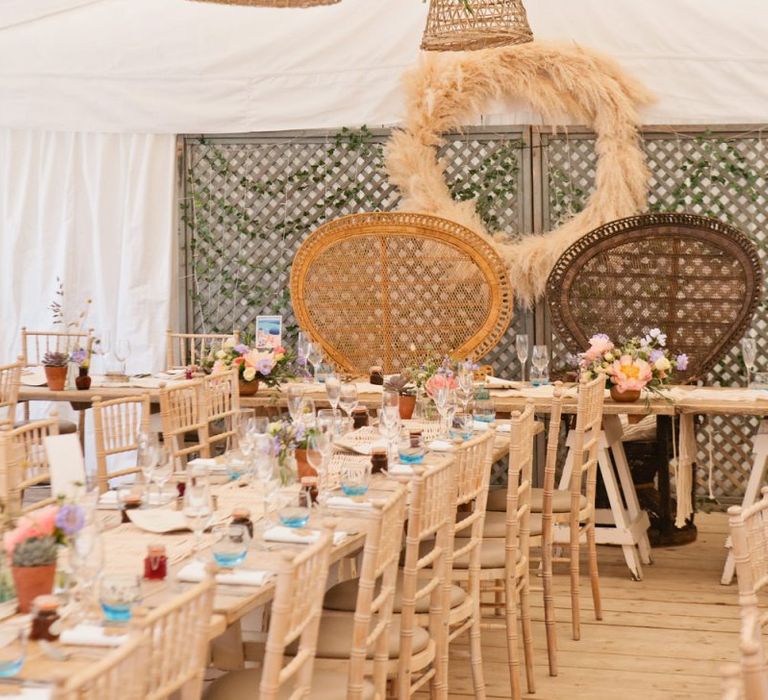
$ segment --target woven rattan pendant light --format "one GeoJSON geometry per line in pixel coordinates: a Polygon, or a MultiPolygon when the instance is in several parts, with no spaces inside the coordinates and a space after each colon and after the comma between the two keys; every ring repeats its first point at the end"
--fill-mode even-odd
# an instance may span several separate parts
{"type": "Polygon", "coordinates": [[[441,51],[474,50],[529,42],[533,40],[533,36],[522,0],[430,0],[429,12],[421,46],[424,50],[441,51]]]}
{"type": "Polygon", "coordinates": [[[217,4],[280,8],[304,8],[316,6],[337,4],[342,0],[195,0],[199,2],[205,2],[217,4]]]}

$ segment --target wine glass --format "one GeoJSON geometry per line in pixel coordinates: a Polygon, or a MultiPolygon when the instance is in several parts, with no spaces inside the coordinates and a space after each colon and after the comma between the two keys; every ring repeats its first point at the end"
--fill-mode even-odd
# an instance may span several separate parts
{"type": "Polygon", "coordinates": [[[468,411],[468,406],[474,395],[474,375],[472,371],[464,367],[463,366],[459,373],[457,382],[456,395],[461,404],[465,413],[468,411]]]}
{"type": "Polygon", "coordinates": [[[142,472],[148,493],[153,471],[158,459],[159,444],[157,434],[153,432],[140,432],[137,437],[137,464],[142,472]]]}
{"type": "Polygon", "coordinates": [[[130,354],[131,349],[130,342],[126,339],[117,339],[114,344],[113,351],[114,356],[120,364],[122,373],[125,374],[126,370],[126,362],[130,354]]]}
{"type": "Polygon", "coordinates": [[[307,359],[312,364],[313,370],[313,380],[317,382],[317,370],[323,358],[322,350],[318,342],[311,342],[309,345],[307,359]]]}
{"type": "Polygon", "coordinates": [[[309,353],[309,347],[311,343],[309,336],[304,331],[299,331],[297,339],[297,359],[300,364],[305,366],[306,364],[309,353]]]}
{"type": "Polygon", "coordinates": [[[382,394],[382,408],[391,407],[399,407],[399,395],[397,391],[388,390],[384,390],[382,394]]]}
{"type": "Polygon", "coordinates": [[[337,433],[338,418],[336,410],[332,409],[321,409],[317,411],[316,422],[316,427],[319,431],[333,435],[337,433]]]}
{"type": "Polygon", "coordinates": [[[546,345],[535,345],[533,349],[532,362],[533,366],[537,369],[538,375],[541,379],[541,383],[544,383],[545,371],[549,362],[549,353],[546,345]]]}
{"type": "Polygon", "coordinates": [[[187,481],[183,503],[183,514],[189,528],[194,532],[194,560],[201,561],[199,554],[202,546],[202,533],[210,524],[213,518],[213,504],[207,479],[201,471],[193,470],[187,481]]]}
{"type": "Polygon", "coordinates": [[[310,433],[307,439],[307,461],[317,474],[318,501],[320,505],[324,505],[327,498],[328,490],[328,478],[327,467],[330,462],[332,450],[332,438],[329,432],[315,431],[310,433]]]}
{"type": "Polygon", "coordinates": [[[287,405],[291,420],[295,423],[299,418],[303,395],[301,387],[297,386],[289,386],[286,393],[287,397],[287,405]]]}
{"type": "Polygon", "coordinates": [[[326,377],[325,384],[325,388],[329,403],[334,411],[334,414],[338,409],[339,401],[340,397],[341,383],[340,379],[334,374],[330,374],[326,377]]]}
{"type": "Polygon", "coordinates": [[[382,408],[379,417],[379,430],[385,438],[387,442],[388,460],[389,464],[394,464],[397,460],[397,456],[398,440],[401,426],[399,410],[399,406],[386,406],[382,408]]]}
{"type": "Polygon", "coordinates": [[[754,338],[744,337],[741,342],[742,353],[747,375],[747,387],[749,387],[751,380],[751,374],[754,372],[756,364],[757,346],[754,338]]]}
{"type": "Polygon", "coordinates": [[[529,351],[529,339],[527,334],[518,334],[516,336],[515,347],[517,356],[521,366],[521,378],[522,382],[525,382],[525,368],[529,351]]]}
{"type": "Polygon", "coordinates": [[[307,427],[311,427],[315,421],[315,402],[311,397],[303,396],[299,408],[299,413],[298,420],[307,427]]]}
{"type": "Polygon", "coordinates": [[[163,446],[158,448],[157,453],[157,459],[151,472],[150,477],[153,482],[158,485],[158,505],[162,504],[162,499],[164,487],[173,474],[174,463],[170,451],[167,447],[163,446]]]}
{"type": "Polygon", "coordinates": [[[351,382],[349,383],[343,383],[340,388],[340,397],[339,404],[342,410],[346,413],[348,417],[351,417],[352,411],[358,406],[358,396],[356,384],[351,382]]]}
{"type": "Polygon", "coordinates": [[[95,606],[95,585],[102,572],[104,564],[104,548],[100,530],[96,521],[85,525],[76,535],[71,538],[69,548],[69,560],[75,582],[75,587],[73,593],[73,606],[66,616],[72,615],[79,620],[87,619],[95,606]]]}

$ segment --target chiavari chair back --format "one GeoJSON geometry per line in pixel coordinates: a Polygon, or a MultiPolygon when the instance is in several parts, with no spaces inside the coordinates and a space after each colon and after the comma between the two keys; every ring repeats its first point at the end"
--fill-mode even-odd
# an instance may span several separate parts
{"type": "Polygon", "coordinates": [[[203,380],[194,380],[172,382],[160,389],[160,404],[164,441],[173,459],[185,465],[189,455],[196,453],[205,458],[210,458],[208,415],[203,380]]]}
{"type": "Polygon", "coordinates": [[[197,698],[201,696],[208,649],[210,623],[215,592],[215,582],[213,576],[207,576],[202,582],[149,613],[138,625],[146,631],[148,648],[146,665],[143,675],[144,684],[142,697],[146,700],[164,700],[180,690],[182,698],[197,698]]]}
{"type": "Polygon", "coordinates": [[[239,343],[240,333],[236,330],[229,334],[209,334],[181,333],[168,330],[166,334],[166,362],[168,369],[196,365],[200,365],[212,350],[221,349],[226,341],[233,340],[235,344],[239,343]]]}
{"type": "Polygon", "coordinates": [[[760,616],[755,608],[742,609],[739,641],[740,655],[739,663],[728,664],[721,669],[722,689],[722,700],[768,700],[768,667],[762,637],[762,628],[765,622],[765,615],[760,616]]]}
{"type": "Polygon", "coordinates": [[[53,503],[57,499],[52,495],[25,506],[23,502],[25,489],[50,482],[50,472],[48,460],[43,440],[50,435],[58,435],[58,420],[54,413],[48,419],[31,422],[16,428],[8,428],[0,429],[0,476],[3,480],[3,490],[4,512],[6,518],[14,519],[20,516],[53,503]]]}
{"type": "Polygon", "coordinates": [[[11,364],[0,366],[0,428],[5,426],[12,427],[15,422],[22,368],[24,364],[21,357],[16,362],[11,364]]]}
{"type": "Polygon", "coordinates": [[[229,441],[237,436],[240,405],[239,382],[238,368],[234,368],[225,373],[207,375],[202,379],[205,399],[207,404],[207,413],[209,440],[211,446],[222,442],[225,448],[232,443],[229,441]]]}
{"type": "Polygon", "coordinates": [[[105,401],[100,396],[95,396],[92,401],[94,428],[94,438],[97,467],[97,481],[100,494],[108,491],[109,479],[136,473],[141,470],[137,465],[108,472],[109,457],[138,450],[138,437],[140,433],[148,433],[150,429],[150,412],[151,408],[149,394],[135,397],[128,397],[105,401]]]}
{"type": "Polygon", "coordinates": [[[133,632],[127,641],[101,659],[93,663],[87,668],[69,677],[59,685],[54,696],[58,700],[143,700],[142,678],[146,671],[147,638],[143,633],[133,632]]]}
{"type": "MultiPolygon", "coordinates": [[[[333,527],[327,527],[316,542],[298,555],[284,554],[277,580],[275,595],[271,608],[270,622],[262,668],[232,672],[216,680],[206,691],[205,700],[234,700],[251,696],[260,700],[275,700],[279,697],[311,698],[314,661],[324,592],[329,568],[329,559],[333,538],[333,527]],[[295,645],[294,653],[289,656],[285,653],[290,645],[295,645]]],[[[344,676],[337,676],[333,687],[337,688],[345,682],[344,676]]],[[[321,682],[327,683],[329,679],[325,678],[321,682]]]]}
{"type": "Polygon", "coordinates": [[[94,342],[93,329],[78,331],[32,331],[22,326],[21,331],[21,359],[25,367],[41,365],[45,354],[49,352],[59,352],[69,354],[80,348],[84,349],[90,354],[94,342]]]}

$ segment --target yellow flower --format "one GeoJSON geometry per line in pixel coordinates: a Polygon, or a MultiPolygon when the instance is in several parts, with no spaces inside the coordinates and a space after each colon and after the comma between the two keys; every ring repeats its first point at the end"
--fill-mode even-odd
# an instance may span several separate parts
{"type": "Polygon", "coordinates": [[[218,350],[220,351],[217,351],[216,356],[218,359],[222,359],[226,357],[226,353],[222,350],[218,350]]]}
{"type": "Polygon", "coordinates": [[[247,367],[243,373],[243,379],[246,381],[253,381],[255,378],[256,372],[255,368],[251,367],[247,367]]]}
{"type": "Polygon", "coordinates": [[[656,370],[661,372],[665,372],[671,369],[671,363],[666,357],[662,356],[656,361],[654,366],[656,370]]]}

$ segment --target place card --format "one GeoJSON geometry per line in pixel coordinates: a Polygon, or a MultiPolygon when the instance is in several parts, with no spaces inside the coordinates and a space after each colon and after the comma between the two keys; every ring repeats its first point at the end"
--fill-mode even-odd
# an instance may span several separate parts
{"type": "MultiPolygon", "coordinates": [[[[273,576],[272,572],[261,570],[235,569],[219,571],[215,576],[216,583],[226,585],[262,586],[273,576]]],[[[179,581],[195,583],[202,581],[206,575],[206,566],[204,562],[198,561],[191,561],[176,573],[179,581]]]]}
{"type": "Polygon", "coordinates": [[[362,510],[369,511],[373,509],[373,505],[370,501],[360,500],[356,500],[350,497],[339,495],[328,497],[326,504],[328,508],[356,510],[362,510]]]}
{"type": "Polygon", "coordinates": [[[43,440],[49,465],[51,480],[51,491],[54,496],[58,497],[62,496],[69,499],[73,499],[82,491],[82,486],[86,481],[85,465],[78,435],[74,433],[54,436],[46,436],[43,440]]]}

